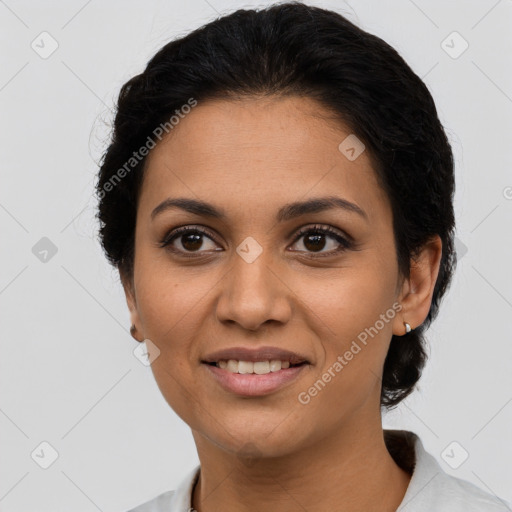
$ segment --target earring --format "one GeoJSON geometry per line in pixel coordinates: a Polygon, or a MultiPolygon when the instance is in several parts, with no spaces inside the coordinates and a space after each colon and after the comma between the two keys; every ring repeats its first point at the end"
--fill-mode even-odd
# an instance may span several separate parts
{"type": "Polygon", "coordinates": [[[404,324],[406,332],[407,333],[411,332],[412,329],[411,328],[410,324],[406,322],[404,322],[404,324]]]}

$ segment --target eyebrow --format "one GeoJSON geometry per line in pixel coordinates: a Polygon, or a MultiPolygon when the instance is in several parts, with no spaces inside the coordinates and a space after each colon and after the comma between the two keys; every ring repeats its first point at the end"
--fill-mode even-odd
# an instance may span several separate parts
{"type": "MultiPolygon", "coordinates": [[[[358,205],[347,200],[336,196],[329,196],[325,197],[313,198],[305,201],[289,203],[280,208],[275,218],[279,222],[287,221],[303,215],[321,212],[335,208],[358,214],[367,221],[369,220],[365,211],[361,209],[358,205]]],[[[199,216],[223,220],[227,217],[224,211],[207,202],[189,198],[168,198],[161,203],[152,211],[151,216],[152,221],[158,215],[165,211],[177,208],[199,216]]]]}

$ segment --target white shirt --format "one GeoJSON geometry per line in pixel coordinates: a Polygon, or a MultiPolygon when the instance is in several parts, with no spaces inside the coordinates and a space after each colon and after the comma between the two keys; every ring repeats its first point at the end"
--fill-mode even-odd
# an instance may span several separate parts
{"type": "MultiPolygon", "coordinates": [[[[393,430],[383,429],[388,449],[397,463],[405,469],[409,463],[412,475],[405,495],[396,512],[512,512],[512,504],[494,496],[482,490],[470,482],[446,474],[435,458],[425,450],[419,437],[413,432],[402,430],[393,430]],[[393,446],[387,443],[391,437],[393,446]]],[[[183,480],[176,491],[168,491],[132,509],[127,512],[194,512],[191,503],[192,491],[199,475],[200,466],[196,466],[183,480]]]]}

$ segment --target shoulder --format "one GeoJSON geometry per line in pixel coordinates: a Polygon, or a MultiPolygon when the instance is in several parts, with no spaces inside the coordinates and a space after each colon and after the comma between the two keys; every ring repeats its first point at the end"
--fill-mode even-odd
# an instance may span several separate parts
{"type": "Polygon", "coordinates": [[[441,511],[454,512],[511,512],[512,508],[511,504],[481,489],[472,483],[468,481],[449,475],[444,472],[439,472],[433,478],[433,490],[424,501],[429,510],[433,509],[441,511]]]}
{"type": "Polygon", "coordinates": [[[392,430],[385,430],[385,437],[386,444],[390,453],[398,464],[412,475],[404,498],[397,511],[398,512],[512,512],[512,505],[504,500],[487,492],[470,482],[446,473],[433,455],[426,451],[419,437],[414,433],[408,431],[392,430]]]}
{"type": "Polygon", "coordinates": [[[167,491],[146,502],[135,507],[126,512],[187,512],[191,510],[192,497],[193,489],[199,477],[200,471],[200,466],[198,465],[187,474],[176,489],[167,491]]]}
{"type": "Polygon", "coordinates": [[[171,490],[172,491],[167,491],[161,494],[147,502],[143,503],[136,507],[131,509],[126,512],[161,512],[169,510],[175,491],[171,490]]]}

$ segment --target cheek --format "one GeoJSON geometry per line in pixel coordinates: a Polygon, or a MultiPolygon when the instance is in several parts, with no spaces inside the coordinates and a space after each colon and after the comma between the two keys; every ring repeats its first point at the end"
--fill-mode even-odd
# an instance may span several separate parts
{"type": "Polygon", "coordinates": [[[307,381],[311,387],[311,401],[329,403],[335,407],[329,414],[335,416],[339,414],[338,406],[351,408],[365,399],[379,381],[392,332],[392,323],[397,311],[393,307],[393,283],[389,276],[392,272],[382,273],[381,268],[369,267],[359,269],[354,268],[339,270],[337,279],[331,279],[328,285],[312,287],[315,292],[304,296],[310,309],[314,314],[310,316],[318,331],[317,335],[323,346],[324,359],[307,381]],[[387,277],[379,282],[379,275],[387,277]]]}
{"type": "MultiPolygon", "coordinates": [[[[395,283],[391,269],[384,270],[380,267],[368,264],[339,269],[327,279],[314,278],[306,280],[302,279],[296,281],[294,290],[316,318],[322,333],[321,339],[330,339],[334,342],[326,345],[326,350],[329,344],[338,351],[367,328],[371,327],[393,304],[395,283]]],[[[386,324],[381,330],[387,331],[391,329],[391,324],[386,324]]]]}
{"type": "Polygon", "coordinates": [[[192,428],[199,428],[201,423],[200,418],[210,418],[215,411],[207,411],[208,404],[205,404],[200,395],[195,389],[189,373],[190,369],[174,357],[166,357],[166,354],[161,354],[161,357],[154,361],[151,367],[155,380],[162,395],[168,404],[179,417],[192,428]]]}
{"type": "Polygon", "coordinates": [[[370,399],[378,402],[383,363],[388,349],[388,340],[384,329],[376,335],[372,332],[361,331],[358,325],[344,325],[340,323],[337,332],[337,336],[324,341],[325,351],[325,359],[320,366],[312,368],[312,372],[301,389],[302,395],[298,397],[301,404],[309,402],[303,406],[308,408],[309,418],[322,417],[323,425],[333,425],[345,420],[352,412],[358,409],[370,399]]]}
{"type": "Polygon", "coordinates": [[[172,409],[187,423],[192,424],[200,410],[194,411],[202,401],[200,394],[195,390],[196,373],[199,356],[195,351],[193,341],[201,329],[208,301],[208,293],[218,280],[206,273],[192,277],[190,272],[180,272],[176,267],[172,268],[168,262],[149,262],[140,257],[138,262],[136,287],[138,310],[144,337],[151,340],[160,350],[160,354],[151,366],[157,384],[163,396],[172,409]]]}
{"type": "Polygon", "coordinates": [[[170,265],[158,262],[154,265],[140,265],[141,270],[138,275],[137,290],[138,309],[145,336],[158,342],[165,346],[171,344],[176,349],[193,334],[196,327],[200,324],[203,314],[202,310],[208,299],[208,293],[215,285],[215,279],[209,273],[193,276],[189,270],[184,271],[170,265]]]}

